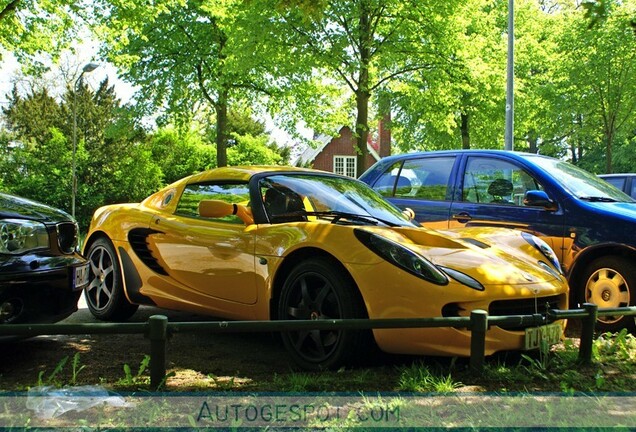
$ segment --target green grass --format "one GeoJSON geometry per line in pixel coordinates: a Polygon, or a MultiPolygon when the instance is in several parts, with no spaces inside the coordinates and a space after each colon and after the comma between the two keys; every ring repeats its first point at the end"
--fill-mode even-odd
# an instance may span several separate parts
{"type": "MultiPolygon", "coordinates": [[[[616,334],[603,334],[594,341],[592,363],[587,365],[579,361],[576,339],[568,339],[559,346],[537,352],[512,353],[487,358],[484,368],[479,374],[470,369],[468,359],[457,359],[425,357],[389,357],[374,367],[344,368],[332,371],[309,372],[294,370],[269,374],[265,371],[256,375],[242,371],[245,376],[224,372],[220,378],[206,370],[180,369],[178,363],[167,376],[162,389],[166,391],[208,391],[325,392],[387,392],[450,393],[458,391],[509,392],[543,391],[548,392],[636,392],[636,337],[624,331],[616,334]],[[182,377],[187,372],[206,378],[189,387],[182,377]]],[[[151,390],[148,367],[150,359],[148,355],[134,368],[124,364],[123,377],[120,369],[114,376],[95,376],[89,364],[81,364],[78,353],[57,360],[57,364],[36,371],[35,381],[15,383],[4,390],[19,390],[32,385],[66,386],[96,384],[121,391],[151,390]]]]}

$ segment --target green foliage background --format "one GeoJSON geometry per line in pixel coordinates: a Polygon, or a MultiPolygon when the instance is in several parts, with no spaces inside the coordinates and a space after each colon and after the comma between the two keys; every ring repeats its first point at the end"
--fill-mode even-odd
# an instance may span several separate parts
{"type": "MultiPolygon", "coordinates": [[[[502,0],[431,1],[405,0],[318,0],[166,0],[140,3],[128,0],[62,1],[0,0],[0,47],[17,55],[33,83],[29,90],[14,90],[3,110],[0,131],[0,185],[2,189],[70,210],[74,107],[77,115],[78,218],[84,228],[96,207],[113,202],[138,201],[161,186],[189,174],[219,165],[292,163],[291,149],[275,143],[260,120],[268,113],[278,126],[297,137],[296,125],[301,121],[316,131],[334,134],[345,124],[356,132],[359,161],[363,160],[367,138],[378,118],[390,115],[394,152],[460,148],[503,148],[508,1],[502,0]],[[58,96],[41,78],[43,54],[54,62],[77,37],[81,28],[89,31],[100,44],[101,60],[117,66],[120,76],[138,89],[135,99],[123,106],[106,80],[93,89],[71,74],[66,77],[67,89],[58,96]],[[143,122],[150,117],[156,121],[152,128],[143,122]]],[[[515,149],[565,158],[595,173],[636,171],[636,79],[636,0],[579,2],[574,0],[515,0],[515,149]]]]}

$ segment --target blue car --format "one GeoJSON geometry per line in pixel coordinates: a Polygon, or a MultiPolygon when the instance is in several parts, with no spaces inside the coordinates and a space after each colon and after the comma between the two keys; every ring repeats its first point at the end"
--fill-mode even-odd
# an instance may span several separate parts
{"type": "MultiPolygon", "coordinates": [[[[410,208],[421,225],[439,229],[473,226],[491,226],[515,228],[541,236],[556,252],[570,285],[570,298],[573,305],[589,302],[603,308],[636,305],[636,201],[615,187],[592,174],[561,160],[534,154],[492,150],[459,150],[403,154],[383,158],[365,172],[360,178],[402,209],[410,208]]],[[[602,331],[635,330],[634,317],[610,316],[598,318],[597,328],[602,331]]]]}
{"type": "Polygon", "coordinates": [[[615,186],[626,193],[632,197],[636,199],[636,173],[617,173],[615,174],[605,174],[599,175],[599,177],[615,186]]]}

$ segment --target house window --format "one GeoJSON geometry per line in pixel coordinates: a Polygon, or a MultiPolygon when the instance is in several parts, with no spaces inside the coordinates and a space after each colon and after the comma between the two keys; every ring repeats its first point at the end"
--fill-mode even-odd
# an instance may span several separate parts
{"type": "Polygon", "coordinates": [[[334,160],[333,169],[334,173],[351,177],[355,178],[357,177],[356,164],[356,156],[334,156],[334,160]]]}

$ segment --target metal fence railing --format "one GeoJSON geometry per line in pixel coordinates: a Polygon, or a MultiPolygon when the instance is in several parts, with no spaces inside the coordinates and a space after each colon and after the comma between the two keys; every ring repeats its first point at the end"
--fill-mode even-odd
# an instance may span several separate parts
{"type": "Polygon", "coordinates": [[[582,362],[590,363],[592,359],[592,348],[596,321],[599,316],[636,316],[636,307],[606,308],[600,309],[594,304],[583,304],[581,309],[559,310],[549,309],[546,314],[503,316],[488,316],[487,312],[482,310],[472,311],[470,317],[383,319],[309,320],[263,321],[218,321],[196,322],[169,322],[167,317],[162,315],[152,315],[145,323],[76,323],[0,325],[0,336],[23,336],[93,334],[144,334],[150,341],[150,364],[151,388],[157,388],[166,376],[166,343],[169,336],[179,333],[194,332],[223,333],[258,332],[279,332],[301,330],[360,329],[419,328],[448,327],[469,329],[471,333],[470,367],[477,371],[481,370],[485,362],[485,347],[486,333],[489,326],[494,325],[502,327],[540,326],[562,319],[580,319],[582,323],[579,350],[579,358],[582,362]]]}

